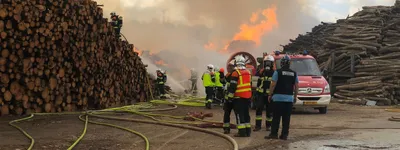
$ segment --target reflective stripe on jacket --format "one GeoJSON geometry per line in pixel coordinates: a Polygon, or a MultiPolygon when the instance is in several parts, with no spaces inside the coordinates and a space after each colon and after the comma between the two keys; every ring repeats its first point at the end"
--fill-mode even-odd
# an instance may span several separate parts
{"type": "Polygon", "coordinates": [[[235,70],[237,71],[239,76],[239,80],[236,91],[235,92],[234,97],[247,98],[251,98],[252,94],[251,83],[251,74],[248,70],[244,69],[240,69],[242,70],[235,70]]]}
{"type": "Polygon", "coordinates": [[[270,82],[272,81],[272,77],[260,77],[260,82],[261,82],[259,86],[257,87],[257,91],[261,93],[269,94],[269,87],[265,87],[265,92],[264,89],[264,83],[265,81],[270,82]]]}

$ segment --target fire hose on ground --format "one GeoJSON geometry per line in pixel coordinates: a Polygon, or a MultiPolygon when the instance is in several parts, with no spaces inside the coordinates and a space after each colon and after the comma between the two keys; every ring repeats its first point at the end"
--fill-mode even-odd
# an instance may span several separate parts
{"type": "MultiPolygon", "coordinates": [[[[387,120],[391,121],[400,122],[400,117],[398,117],[393,116],[387,120]]],[[[395,112],[400,113],[400,109],[385,109],[385,111],[390,112],[395,112]]]]}
{"type": "MultiPolygon", "coordinates": [[[[56,115],[80,115],[79,118],[80,120],[85,122],[84,127],[82,133],[79,137],[68,149],[69,150],[73,149],[83,138],[85,136],[88,125],[88,123],[106,126],[112,127],[127,131],[137,135],[141,137],[145,142],[145,149],[149,150],[150,143],[146,136],[139,132],[118,125],[99,122],[91,121],[89,120],[89,116],[99,118],[116,120],[137,122],[142,123],[155,124],[174,127],[187,129],[206,133],[221,137],[229,141],[232,145],[234,150],[238,150],[238,146],[236,142],[232,137],[222,134],[218,132],[201,128],[191,126],[179,125],[182,124],[195,125],[199,125],[199,123],[192,122],[176,121],[170,121],[166,120],[158,119],[152,116],[167,117],[177,119],[181,119],[187,116],[177,116],[160,114],[146,113],[152,111],[163,111],[175,109],[178,107],[170,102],[164,102],[167,104],[174,107],[158,109],[150,109],[150,105],[139,105],[139,107],[135,107],[136,105],[127,106],[115,108],[101,110],[95,111],[79,112],[53,113],[34,113],[27,117],[20,119],[14,120],[9,122],[10,125],[16,128],[24,134],[31,142],[28,148],[28,150],[32,149],[35,143],[34,138],[21,128],[13,123],[15,123],[31,119],[35,116],[56,115]],[[128,119],[115,117],[105,116],[101,114],[111,114],[120,112],[130,113],[143,116],[151,119],[156,121],[152,121],[133,119],[128,119]]],[[[193,106],[201,106],[195,102],[189,102],[190,101],[198,99],[199,98],[192,98],[185,100],[186,102],[180,102],[176,103],[180,105],[193,106]]],[[[218,122],[208,121],[193,117],[190,117],[196,120],[209,123],[220,123],[218,122]]],[[[159,100],[155,100],[151,103],[163,103],[159,100]]]]}
{"type": "MultiPolygon", "coordinates": [[[[89,116],[99,118],[115,120],[136,122],[141,123],[145,123],[169,126],[188,129],[207,133],[222,137],[226,139],[231,142],[235,150],[237,150],[237,144],[233,138],[229,136],[213,131],[201,128],[190,126],[181,125],[181,124],[198,125],[199,123],[192,122],[176,121],[171,121],[158,119],[153,116],[163,117],[167,117],[177,119],[181,119],[187,116],[179,116],[160,114],[146,113],[152,111],[162,111],[175,109],[178,107],[175,105],[170,105],[174,102],[170,102],[159,100],[155,100],[151,103],[157,103],[168,104],[173,107],[158,109],[151,109],[150,110],[151,106],[146,104],[127,106],[107,109],[95,111],[81,112],[52,113],[34,113],[27,117],[20,119],[14,120],[9,122],[10,125],[16,128],[24,134],[27,138],[31,140],[30,147],[29,145],[28,150],[32,149],[35,143],[34,138],[21,128],[13,123],[15,123],[31,119],[35,116],[58,115],[80,115],[79,119],[85,122],[84,127],[82,133],[79,137],[68,149],[69,150],[73,149],[83,138],[85,136],[88,124],[88,123],[106,126],[112,127],[127,131],[137,135],[141,137],[145,142],[146,146],[146,150],[148,150],[150,145],[148,139],[144,135],[139,132],[123,127],[117,125],[99,122],[91,121],[89,120],[89,116]],[[111,114],[119,112],[130,113],[143,116],[151,119],[155,121],[134,119],[130,119],[115,117],[105,116],[101,114],[111,114]],[[82,117],[85,116],[85,118],[82,117]]],[[[360,128],[344,127],[340,127],[340,129],[396,129],[400,129],[400,128],[360,128]]],[[[305,127],[298,128],[294,127],[291,129],[328,129],[330,128],[335,129],[339,129],[338,127],[329,127],[317,128],[313,127],[309,128],[305,127]]],[[[204,122],[213,123],[220,123],[218,122],[208,121],[193,117],[193,119],[204,122]]],[[[400,122],[400,117],[394,117],[389,118],[390,121],[395,121],[400,122]]],[[[400,109],[385,109],[385,111],[392,112],[400,112],[400,109]]],[[[194,100],[197,98],[187,99],[186,101],[194,100]]],[[[176,102],[182,105],[186,105],[188,103],[182,103],[176,102]]],[[[190,104],[189,106],[195,106],[190,104]]]]}

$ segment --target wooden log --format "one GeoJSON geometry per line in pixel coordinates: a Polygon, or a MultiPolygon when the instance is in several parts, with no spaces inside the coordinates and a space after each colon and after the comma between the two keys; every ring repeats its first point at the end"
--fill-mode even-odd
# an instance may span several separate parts
{"type": "Polygon", "coordinates": [[[146,69],[138,56],[133,53],[134,46],[116,36],[114,29],[103,17],[103,12],[93,0],[76,1],[56,1],[52,0],[36,1],[17,1],[7,1],[7,4],[0,4],[0,85],[1,89],[0,98],[1,114],[15,114],[20,115],[24,112],[28,113],[37,112],[55,112],[96,109],[119,105],[126,99],[131,99],[135,102],[149,100],[149,90],[154,89],[154,85],[150,85],[151,88],[141,88],[140,84],[147,83],[145,76],[147,75],[146,69]]]}
{"type": "Polygon", "coordinates": [[[379,85],[380,83],[381,85],[381,81],[371,81],[369,82],[365,82],[353,84],[338,86],[337,85],[336,90],[359,90],[369,87],[374,87],[379,85]]]}

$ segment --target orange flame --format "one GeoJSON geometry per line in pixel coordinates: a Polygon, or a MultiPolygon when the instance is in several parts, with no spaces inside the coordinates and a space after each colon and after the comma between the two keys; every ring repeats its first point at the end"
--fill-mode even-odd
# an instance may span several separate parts
{"type": "Polygon", "coordinates": [[[158,60],[160,61],[155,61],[155,64],[164,66],[168,66],[168,64],[167,64],[162,60],[158,60]]]}
{"type": "Polygon", "coordinates": [[[207,50],[216,50],[216,47],[214,43],[210,42],[208,42],[208,43],[204,45],[204,48],[207,50]]]}
{"type": "Polygon", "coordinates": [[[233,39],[234,40],[251,40],[257,43],[255,44],[259,46],[261,39],[261,37],[269,32],[271,32],[274,28],[278,27],[278,24],[276,12],[276,6],[272,6],[271,8],[268,8],[262,11],[259,11],[255,13],[253,13],[251,18],[250,19],[250,23],[254,23],[249,25],[247,24],[242,24],[240,27],[240,32],[235,35],[233,39]],[[261,23],[257,24],[255,24],[258,20],[259,15],[265,16],[265,20],[261,20],[261,23]]]}
{"type": "MultiPolygon", "coordinates": [[[[254,41],[257,47],[258,46],[259,46],[261,42],[261,38],[266,34],[270,32],[275,28],[277,28],[279,24],[277,18],[276,10],[277,10],[276,6],[272,6],[272,7],[252,13],[248,24],[241,24],[240,27],[240,31],[234,35],[233,39],[228,42],[222,42],[225,43],[223,48],[219,50],[219,52],[224,53],[229,53],[228,48],[232,41],[239,40],[245,40],[254,41]]],[[[204,45],[204,48],[208,50],[216,50],[216,44],[212,42],[208,42],[208,43],[204,45]]]]}
{"type": "Polygon", "coordinates": [[[135,47],[134,48],[134,52],[137,52],[140,57],[142,53],[142,50],[140,50],[135,47]]]}

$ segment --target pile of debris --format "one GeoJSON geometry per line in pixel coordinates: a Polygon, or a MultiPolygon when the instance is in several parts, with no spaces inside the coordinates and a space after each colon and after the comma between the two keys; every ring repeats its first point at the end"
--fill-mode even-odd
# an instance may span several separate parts
{"type": "Polygon", "coordinates": [[[400,2],[398,0],[394,6],[375,6],[363,7],[363,10],[356,13],[353,16],[338,20],[333,24],[324,23],[316,27],[325,32],[322,34],[315,31],[304,36],[300,36],[290,44],[284,47],[284,51],[299,51],[305,49],[313,52],[320,65],[320,69],[332,70],[340,72],[350,72],[350,55],[356,55],[355,77],[347,80],[340,80],[335,82],[333,86],[337,86],[335,96],[341,99],[342,102],[356,104],[364,104],[368,101],[375,101],[377,105],[390,105],[397,104],[400,100],[400,81],[398,75],[399,74],[400,62],[397,58],[400,56],[400,16],[400,2]],[[330,56],[333,52],[336,57],[334,61],[330,56]],[[330,68],[333,61],[335,64],[335,68],[330,68]],[[305,42],[312,42],[310,44],[305,42]]]}
{"type": "Polygon", "coordinates": [[[149,96],[149,88],[154,89],[150,82],[145,66],[133,49],[133,45],[119,39],[112,27],[103,16],[103,10],[98,7],[96,2],[91,0],[67,1],[41,0],[2,0],[0,6],[0,39],[1,43],[0,72],[1,79],[0,84],[0,99],[1,115],[6,115],[10,113],[16,114],[48,112],[56,112],[103,108],[122,105],[135,101],[145,101],[149,96]]]}

